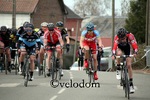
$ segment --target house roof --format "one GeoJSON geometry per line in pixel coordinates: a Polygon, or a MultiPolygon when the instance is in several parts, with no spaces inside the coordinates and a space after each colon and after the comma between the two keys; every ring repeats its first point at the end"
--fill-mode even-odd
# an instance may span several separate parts
{"type": "MultiPolygon", "coordinates": [[[[34,10],[39,0],[16,0],[16,12],[19,13],[32,13],[34,10]]],[[[12,2],[13,4],[13,0],[7,0],[9,1],[5,0],[0,0],[0,13],[12,13],[13,9],[12,2]]]]}
{"type": "Polygon", "coordinates": [[[67,18],[73,18],[78,19],[82,19],[79,15],[75,14],[70,8],[65,5],[66,10],[68,11],[67,18]]]}

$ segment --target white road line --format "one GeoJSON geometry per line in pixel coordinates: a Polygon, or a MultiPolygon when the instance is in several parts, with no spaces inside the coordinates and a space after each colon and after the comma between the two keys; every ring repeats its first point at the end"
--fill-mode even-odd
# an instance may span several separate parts
{"type": "Polygon", "coordinates": [[[62,89],[57,93],[60,94],[66,90],[64,87],[63,89],[62,89]]]}
{"type": "Polygon", "coordinates": [[[70,79],[73,79],[73,75],[72,72],[68,72],[70,73],[70,79]]]}
{"type": "Polygon", "coordinates": [[[21,83],[2,83],[4,84],[0,84],[0,87],[15,87],[19,85],[21,83]]]}
{"type": "Polygon", "coordinates": [[[57,97],[57,95],[54,95],[53,97],[48,100],[55,100],[57,97]]]}
{"type": "MultiPolygon", "coordinates": [[[[117,85],[117,89],[123,89],[123,86],[117,85]]],[[[134,86],[134,89],[137,90],[138,89],[137,86],[134,86]]]]}

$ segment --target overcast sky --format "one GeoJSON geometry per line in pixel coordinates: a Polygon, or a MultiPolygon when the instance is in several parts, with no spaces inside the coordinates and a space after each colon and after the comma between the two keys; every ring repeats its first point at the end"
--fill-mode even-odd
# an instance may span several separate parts
{"type": "MultiPolygon", "coordinates": [[[[65,5],[66,5],[71,9],[73,10],[74,2],[74,0],[64,0],[65,5]]],[[[122,0],[115,0],[115,9],[121,9],[121,6],[120,1],[122,0]]],[[[113,0],[109,0],[111,1],[113,0]]],[[[110,13],[111,15],[111,12],[110,13]]]]}

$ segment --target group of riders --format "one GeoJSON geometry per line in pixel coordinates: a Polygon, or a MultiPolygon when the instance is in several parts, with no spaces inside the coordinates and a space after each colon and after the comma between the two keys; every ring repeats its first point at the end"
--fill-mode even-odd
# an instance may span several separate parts
{"type": "MultiPolygon", "coordinates": [[[[69,37],[66,30],[65,31],[64,25],[62,21],[57,21],[56,25],[53,23],[49,23],[45,22],[41,23],[40,29],[35,29],[33,24],[28,22],[24,22],[23,26],[16,30],[17,29],[9,29],[5,26],[1,26],[0,29],[0,53],[2,54],[4,50],[7,56],[8,62],[8,70],[10,73],[11,69],[11,59],[13,59],[15,55],[14,54],[9,47],[13,48],[17,48],[19,53],[19,59],[20,67],[21,69],[19,73],[21,74],[22,72],[22,68],[24,64],[24,57],[27,53],[30,54],[30,79],[32,82],[33,78],[33,75],[35,64],[34,62],[36,58],[37,53],[38,54],[40,58],[40,69],[43,70],[43,64],[44,54],[46,51],[47,55],[46,61],[47,73],[48,77],[50,74],[51,68],[50,64],[51,62],[52,50],[47,48],[54,47],[56,47],[56,50],[58,54],[57,56],[57,60],[59,60],[61,68],[63,68],[63,56],[62,58],[63,49],[61,48],[65,47],[67,52],[69,52],[70,42],[69,37]],[[22,51],[26,51],[27,52],[22,52],[22,51]]],[[[98,63],[97,58],[97,51],[103,52],[101,51],[104,46],[101,39],[100,32],[96,30],[93,23],[89,22],[86,26],[86,29],[81,32],[80,41],[80,45],[79,47],[80,53],[79,53],[81,58],[84,59],[84,69],[88,69],[89,63],[88,61],[89,57],[89,49],[93,49],[92,54],[94,65],[94,79],[98,81],[97,68],[98,63]]],[[[127,55],[133,54],[135,56],[137,55],[138,49],[137,43],[135,38],[133,34],[129,32],[124,28],[119,28],[114,38],[114,45],[112,49],[112,59],[115,59],[115,56],[124,54],[127,55]]],[[[131,67],[132,62],[132,58],[128,57],[126,60],[128,69],[130,85],[130,91],[132,92],[136,91],[134,89],[133,81],[132,66],[131,67]]],[[[120,59],[116,59],[117,61],[117,73],[116,75],[117,79],[120,79],[119,73],[120,69],[120,59]]],[[[61,75],[63,75],[63,71],[61,69],[61,75]]]]}

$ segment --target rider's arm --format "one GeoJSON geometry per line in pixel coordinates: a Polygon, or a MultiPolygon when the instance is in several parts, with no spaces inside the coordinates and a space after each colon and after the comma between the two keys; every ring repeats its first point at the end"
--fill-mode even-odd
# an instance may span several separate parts
{"type": "Polygon", "coordinates": [[[131,33],[127,35],[131,43],[132,47],[133,48],[135,53],[137,53],[138,49],[138,46],[135,38],[133,34],[131,33]]]}
{"type": "Polygon", "coordinates": [[[99,31],[95,30],[94,31],[94,35],[95,33],[98,43],[99,47],[101,47],[102,49],[103,45],[102,42],[99,31]]]}
{"type": "Polygon", "coordinates": [[[61,31],[64,33],[67,44],[71,43],[70,42],[69,35],[68,35],[66,30],[64,29],[61,31]]]}
{"type": "Polygon", "coordinates": [[[114,38],[113,49],[112,50],[112,54],[115,55],[116,53],[116,52],[118,45],[118,38],[117,34],[114,38]]]}
{"type": "Polygon", "coordinates": [[[47,39],[49,34],[49,31],[46,31],[44,34],[44,38],[43,43],[44,47],[47,45],[48,41],[47,39]]]}
{"type": "Polygon", "coordinates": [[[84,31],[82,31],[80,39],[80,47],[83,48],[83,42],[85,38],[85,36],[87,32],[85,29],[84,31]]]}

